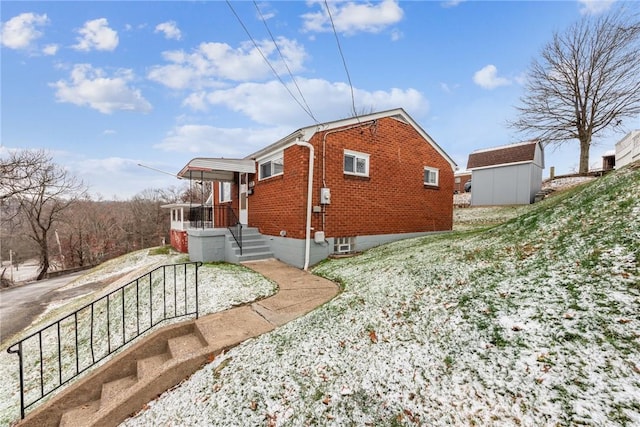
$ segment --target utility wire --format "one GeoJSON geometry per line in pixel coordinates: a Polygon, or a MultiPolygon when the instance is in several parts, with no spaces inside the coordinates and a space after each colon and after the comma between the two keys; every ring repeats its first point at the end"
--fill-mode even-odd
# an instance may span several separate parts
{"type": "Polygon", "coordinates": [[[255,47],[272,71],[276,77],[299,106],[317,123],[317,121],[311,112],[306,109],[298,100],[285,83],[279,75],[273,66],[264,54],[260,48],[257,43],[251,35],[239,16],[231,4],[229,0],[225,1],[252,42],[255,47]]]}
{"type": "Polygon", "coordinates": [[[353,87],[350,76],[345,59],[336,30],[334,23],[327,0],[325,0],[324,3],[330,20],[337,44],[338,48],[345,70],[348,80],[351,92],[352,104],[352,109],[354,117],[358,118],[355,107],[355,101],[353,87]]]}
{"type": "Polygon", "coordinates": [[[289,74],[292,80],[298,91],[298,92],[308,111],[308,113],[315,122],[319,123],[317,119],[313,115],[311,109],[306,100],[304,96],[283,55],[263,15],[256,1],[254,0],[253,3],[260,16],[260,17],[264,24],[266,29],[270,36],[289,74]]]}

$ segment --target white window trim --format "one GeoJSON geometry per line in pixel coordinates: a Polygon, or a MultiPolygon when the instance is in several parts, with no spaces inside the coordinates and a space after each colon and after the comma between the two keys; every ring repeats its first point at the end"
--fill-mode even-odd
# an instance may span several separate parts
{"type": "MultiPolygon", "coordinates": [[[[344,150],[343,161],[343,170],[344,174],[349,175],[368,177],[370,168],[369,154],[353,151],[348,150],[344,150]],[[365,159],[365,173],[359,173],[356,171],[352,171],[354,172],[344,170],[344,156],[353,156],[357,162],[357,159],[365,159]]],[[[354,161],[354,168],[356,164],[354,161]]]]}
{"type": "Polygon", "coordinates": [[[232,201],[231,190],[231,182],[219,182],[219,202],[222,203],[230,202],[232,201]],[[223,189],[224,185],[228,185],[229,187],[228,195],[228,199],[224,198],[225,193],[223,189]]]}
{"type": "Polygon", "coordinates": [[[276,154],[263,159],[258,163],[259,180],[269,179],[270,178],[284,174],[284,155],[282,151],[276,154]],[[271,174],[266,177],[262,176],[262,166],[267,163],[271,163],[271,174]],[[277,173],[273,173],[273,164],[275,160],[280,160],[282,164],[282,171],[277,173]]]}
{"type": "MultiPolygon", "coordinates": [[[[439,169],[430,167],[424,167],[424,171],[426,172],[427,171],[435,173],[435,182],[424,182],[424,185],[433,186],[438,186],[439,184],[439,169]]],[[[424,178],[424,173],[423,175],[423,180],[424,178]]]]}

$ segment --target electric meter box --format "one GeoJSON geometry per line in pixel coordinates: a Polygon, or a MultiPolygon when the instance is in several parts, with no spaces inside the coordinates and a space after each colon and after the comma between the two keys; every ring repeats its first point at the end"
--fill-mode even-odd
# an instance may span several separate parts
{"type": "Polygon", "coordinates": [[[321,188],[320,191],[320,203],[323,204],[330,204],[331,202],[331,193],[329,188],[321,188]]]}

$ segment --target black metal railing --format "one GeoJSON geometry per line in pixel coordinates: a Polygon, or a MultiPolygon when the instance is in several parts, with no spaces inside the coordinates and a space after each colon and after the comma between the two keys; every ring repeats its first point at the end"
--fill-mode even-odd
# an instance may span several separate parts
{"type": "Polygon", "coordinates": [[[238,219],[233,208],[229,205],[227,208],[227,218],[230,220],[227,227],[232,235],[240,250],[240,255],[242,255],[242,225],[238,219]]]}
{"type": "Polygon", "coordinates": [[[19,360],[20,402],[21,418],[25,417],[25,411],[84,372],[155,326],[166,320],[192,315],[198,318],[198,269],[203,263],[192,262],[161,266],[90,303],[57,321],[31,334],[7,348],[9,354],[18,354],[19,360]]]}

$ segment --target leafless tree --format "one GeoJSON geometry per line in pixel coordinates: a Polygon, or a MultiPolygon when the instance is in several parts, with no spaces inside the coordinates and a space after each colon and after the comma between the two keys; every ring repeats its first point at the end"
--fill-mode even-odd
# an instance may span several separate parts
{"type": "Polygon", "coordinates": [[[44,150],[25,150],[11,150],[4,156],[0,158],[0,196],[0,200],[4,200],[22,192],[34,189],[38,185],[32,178],[43,166],[49,160],[44,150]]]}
{"type": "Polygon", "coordinates": [[[32,171],[28,177],[29,189],[22,188],[19,192],[13,194],[19,206],[20,215],[27,221],[29,228],[29,237],[39,246],[40,265],[37,280],[41,280],[46,274],[50,265],[49,237],[53,226],[62,219],[63,212],[85,194],[86,190],[82,182],[63,168],[53,162],[52,158],[45,153],[40,160],[40,166],[32,171]]]}
{"type": "Polygon", "coordinates": [[[541,50],[541,59],[533,61],[527,74],[526,94],[520,101],[518,119],[510,124],[514,128],[541,140],[543,144],[559,146],[573,140],[579,140],[580,152],[579,173],[587,173],[589,168],[589,150],[594,136],[608,129],[619,130],[625,118],[635,118],[640,112],[640,21],[637,14],[633,14],[621,7],[601,17],[585,17],[562,33],[554,32],[552,40],[541,50]]]}

